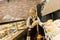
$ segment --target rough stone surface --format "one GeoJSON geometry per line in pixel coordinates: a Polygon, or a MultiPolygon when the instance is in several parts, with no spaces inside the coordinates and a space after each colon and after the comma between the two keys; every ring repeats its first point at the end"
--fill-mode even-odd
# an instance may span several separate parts
{"type": "Polygon", "coordinates": [[[40,0],[10,0],[10,1],[8,4],[7,0],[4,1],[1,1],[0,4],[0,19],[1,21],[3,17],[7,15],[10,15],[15,18],[21,18],[19,17],[23,18],[27,18],[29,15],[29,9],[32,7],[38,5],[36,4],[40,2],[40,0]]]}

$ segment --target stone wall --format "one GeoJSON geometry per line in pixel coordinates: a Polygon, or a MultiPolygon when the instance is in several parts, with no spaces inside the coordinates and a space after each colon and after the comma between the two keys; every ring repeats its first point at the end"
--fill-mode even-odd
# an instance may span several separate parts
{"type": "Polygon", "coordinates": [[[5,1],[1,1],[0,4],[0,19],[1,21],[3,17],[7,15],[9,15],[15,18],[27,18],[29,15],[29,9],[32,7],[37,5],[40,1],[41,0],[10,0],[9,4],[6,0],[5,1]]]}

